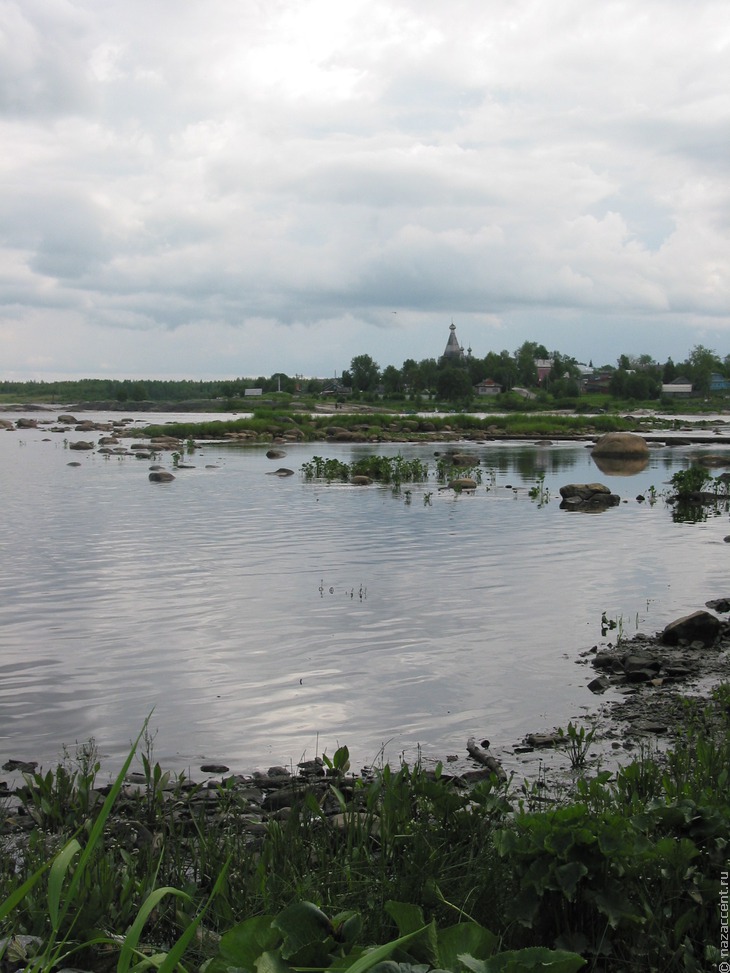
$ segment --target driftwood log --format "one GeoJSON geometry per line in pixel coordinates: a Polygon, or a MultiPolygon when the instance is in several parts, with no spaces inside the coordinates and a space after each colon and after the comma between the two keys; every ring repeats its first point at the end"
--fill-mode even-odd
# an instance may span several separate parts
{"type": "Polygon", "coordinates": [[[506,781],[507,775],[500,763],[488,750],[478,745],[474,737],[470,737],[467,742],[467,750],[470,756],[475,760],[486,767],[497,776],[499,780],[506,781]]]}

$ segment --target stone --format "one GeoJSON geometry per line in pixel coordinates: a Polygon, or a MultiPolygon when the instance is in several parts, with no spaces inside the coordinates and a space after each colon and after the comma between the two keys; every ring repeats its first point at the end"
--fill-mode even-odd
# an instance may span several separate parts
{"type": "Polygon", "coordinates": [[[280,468],[274,471],[268,471],[266,475],[282,477],[286,477],[294,475],[294,471],[290,469],[284,468],[280,468]]]}
{"type": "Polygon", "coordinates": [[[371,485],[373,482],[372,478],[365,475],[355,475],[350,478],[350,484],[354,485],[365,486],[371,485]]]}
{"type": "Polygon", "coordinates": [[[168,471],[160,470],[156,470],[149,473],[149,480],[152,482],[169,482],[175,479],[174,475],[168,471]]]}
{"type": "Polygon", "coordinates": [[[12,758],[2,765],[2,769],[8,772],[19,771],[23,773],[33,773],[38,766],[38,761],[28,761],[12,758]]]}
{"type": "Polygon", "coordinates": [[[595,694],[600,694],[604,692],[610,687],[611,683],[607,676],[602,675],[595,678],[590,682],[588,684],[588,689],[595,694]]]}
{"type": "Polygon", "coordinates": [[[283,458],[287,455],[285,451],[280,449],[269,449],[266,453],[266,457],[270,459],[276,459],[283,458]]]}
{"type": "Polygon", "coordinates": [[[586,484],[570,484],[560,487],[560,495],[565,499],[576,496],[584,500],[588,499],[595,495],[610,495],[611,491],[605,484],[599,483],[588,483],[586,484]]]}
{"type": "Polygon", "coordinates": [[[93,442],[83,441],[69,442],[69,449],[76,450],[92,450],[95,448],[93,442]]]}
{"type": "Polygon", "coordinates": [[[592,456],[631,457],[647,455],[649,450],[646,440],[634,433],[616,432],[610,432],[602,436],[596,443],[592,450],[592,456]]]}
{"type": "Polygon", "coordinates": [[[711,609],[717,612],[724,613],[730,612],[730,598],[722,598],[706,602],[706,607],[711,609]]]}
{"type": "Polygon", "coordinates": [[[656,673],[661,669],[661,663],[657,660],[647,656],[639,655],[626,655],[622,661],[622,665],[625,672],[643,670],[647,670],[656,673]]]}
{"type": "Polygon", "coordinates": [[[567,510],[600,511],[619,504],[621,497],[612,493],[606,485],[601,483],[573,483],[560,487],[559,491],[562,499],[560,507],[567,510]]]}
{"type": "Polygon", "coordinates": [[[477,487],[477,483],[475,479],[468,477],[460,477],[449,481],[447,487],[456,491],[469,490],[475,490],[477,487]]]}
{"type": "Polygon", "coordinates": [[[701,610],[680,618],[668,624],[661,634],[661,642],[667,645],[678,645],[682,640],[690,643],[697,642],[705,646],[712,645],[716,640],[720,631],[720,620],[708,612],[701,610]]]}

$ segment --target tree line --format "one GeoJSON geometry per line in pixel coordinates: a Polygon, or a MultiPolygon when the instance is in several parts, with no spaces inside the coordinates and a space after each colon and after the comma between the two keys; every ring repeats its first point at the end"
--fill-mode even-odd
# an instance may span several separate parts
{"type": "MultiPolygon", "coordinates": [[[[573,357],[527,340],[513,353],[491,351],[481,358],[468,354],[460,359],[440,358],[406,359],[400,368],[390,364],[382,368],[368,353],[355,356],[339,378],[309,378],[277,372],[273,375],[210,381],[148,379],[144,380],[90,379],[53,382],[0,382],[0,394],[5,400],[38,401],[61,404],[74,402],[149,403],[221,402],[230,407],[246,397],[246,389],[261,389],[263,394],[319,395],[327,391],[346,391],[358,398],[383,396],[396,401],[432,397],[448,402],[467,403],[474,397],[474,386],[489,378],[507,392],[520,387],[552,400],[577,398],[585,369],[573,357]],[[537,361],[550,363],[549,372],[539,379],[537,361]]],[[[710,392],[713,373],[730,380],[730,354],[721,359],[714,351],[696,344],[683,362],[657,362],[649,355],[620,355],[616,362],[593,369],[607,378],[606,391],[616,398],[641,401],[660,399],[663,385],[681,376],[691,383],[696,394],[706,397],[710,392]]]]}

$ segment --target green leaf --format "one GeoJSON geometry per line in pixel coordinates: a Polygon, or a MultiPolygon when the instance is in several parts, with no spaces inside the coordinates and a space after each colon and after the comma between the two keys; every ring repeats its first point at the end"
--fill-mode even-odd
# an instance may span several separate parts
{"type": "Polygon", "coordinates": [[[289,959],[307,947],[320,944],[334,933],[334,929],[330,920],[317,906],[310,902],[297,902],[284,909],[272,922],[273,927],[279,931],[283,938],[281,954],[284,959],[289,959]]]}
{"type": "Polygon", "coordinates": [[[566,899],[572,901],[578,884],[581,878],[588,874],[588,870],[586,866],[579,862],[570,862],[555,869],[555,876],[559,886],[566,899]]]}
{"type": "Polygon", "coordinates": [[[255,963],[255,968],[258,973],[291,973],[292,969],[281,957],[278,951],[274,952],[266,951],[259,956],[255,963]]]}
{"type": "Polygon", "coordinates": [[[583,967],[586,961],[580,955],[559,950],[555,951],[544,947],[529,947],[519,950],[502,952],[485,961],[466,962],[467,956],[461,959],[473,973],[575,973],[583,967]]]}
{"type": "Polygon", "coordinates": [[[172,887],[162,887],[154,890],[147,898],[141,907],[123,942],[117,965],[117,973],[127,973],[140,938],[145,924],[151,913],[165,896],[170,895],[179,897],[190,901],[190,897],[185,893],[172,887]]]}
{"type": "Polygon", "coordinates": [[[372,950],[362,954],[352,965],[348,967],[348,973],[366,973],[379,963],[386,959],[396,950],[410,943],[429,929],[426,925],[423,928],[416,930],[409,935],[404,936],[375,948],[372,950]]]}
{"type": "Polygon", "coordinates": [[[60,922],[60,903],[63,886],[67,872],[73,859],[81,849],[80,843],[74,838],[69,841],[54,858],[51,867],[48,880],[48,910],[53,930],[57,932],[60,922]]]}
{"type": "Polygon", "coordinates": [[[212,973],[219,968],[219,959],[223,961],[222,969],[233,967],[254,970],[257,958],[266,952],[274,949],[280,938],[279,933],[272,926],[273,916],[254,916],[238,924],[224,934],[221,939],[217,956],[208,968],[212,973]]]}
{"type": "Polygon", "coordinates": [[[0,921],[4,920],[29,893],[38,882],[43,875],[51,866],[53,862],[50,860],[34,873],[19,887],[12,892],[0,905],[0,921]]]}
{"type": "Polygon", "coordinates": [[[162,960],[158,967],[158,973],[172,973],[176,971],[187,948],[194,936],[197,928],[206,912],[224,884],[230,863],[230,857],[222,869],[210,894],[205,904],[162,960]]]}
{"type": "Polygon", "coordinates": [[[526,926],[531,927],[537,913],[541,899],[534,887],[528,886],[522,890],[508,902],[507,907],[508,917],[517,921],[526,926]]]}
{"type": "Polygon", "coordinates": [[[389,900],[385,905],[386,912],[395,920],[400,934],[405,935],[412,933],[415,930],[425,926],[425,921],[421,907],[414,904],[389,900]]]}
{"type": "Polygon", "coordinates": [[[626,896],[622,889],[617,885],[609,886],[598,892],[593,892],[591,896],[598,910],[606,916],[612,928],[616,928],[622,919],[640,922],[642,918],[636,907],[626,896]]]}
{"type": "Polygon", "coordinates": [[[401,935],[409,935],[421,928],[422,934],[411,945],[409,952],[417,961],[426,963],[432,967],[438,964],[438,955],[436,925],[432,922],[426,925],[421,908],[413,904],[393,901],[388,901],[384,907],[396,922],[401,935]]]}
{"type": "Polygon", "coordinates": [[[476,959],[485,959],[493,954],[498,942],[498,938],[484,927],[474,922],[464,922],[438,931],[437,936],[438,959],[439,965],[448,970],[455,971],[459,969],[461,955],[467,954],[476,959]]]}

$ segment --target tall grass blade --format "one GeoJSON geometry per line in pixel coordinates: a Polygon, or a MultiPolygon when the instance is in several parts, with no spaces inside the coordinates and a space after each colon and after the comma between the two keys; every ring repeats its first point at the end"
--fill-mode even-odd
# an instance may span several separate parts
{"type": "Polygon", "coordinates": [[[173,973],[178,966],[203,917],[213,901],[220,891],[224,883],[230,864],[229,858],[224,865],[208,898],[206,903],[163,959],[158,968],[159,973],[173,973]]]}
{"type": "Polygon", "coordinates": [[[81,844],[73,837],[54,858],[51,867],[48,880],[48,890],[47,895],[49,915],[54,932],[58,930],[60,918],[60,903],[65,879],[72,861],[81,849],[81,844]]]}
{"type": "Polygon", "coordinates": [[[372,967],[388,958],[393,951],[429,932],[430,923],[417,930],[363,954],[348,968],[347,973],[366,973],[372,967]]]}
{"type": "Polygon", "coordinates": [[[172,895],[190,901],[190,897],[185,893],[172,887],[162,887],[153,890],[142,905],[123,942],[117,965],[117,973],[128,973],[130,966],[145,924],[151,913],[165,896],[172,895]]]}
{"type": "Polygon", "coordinates": [[[38,882],[43,875],[52,865],[52,861],[47,862],[27,879],[24,883],[8,896],[0,905],[0,921],[4,920],[23,900],[38,882]]]}

